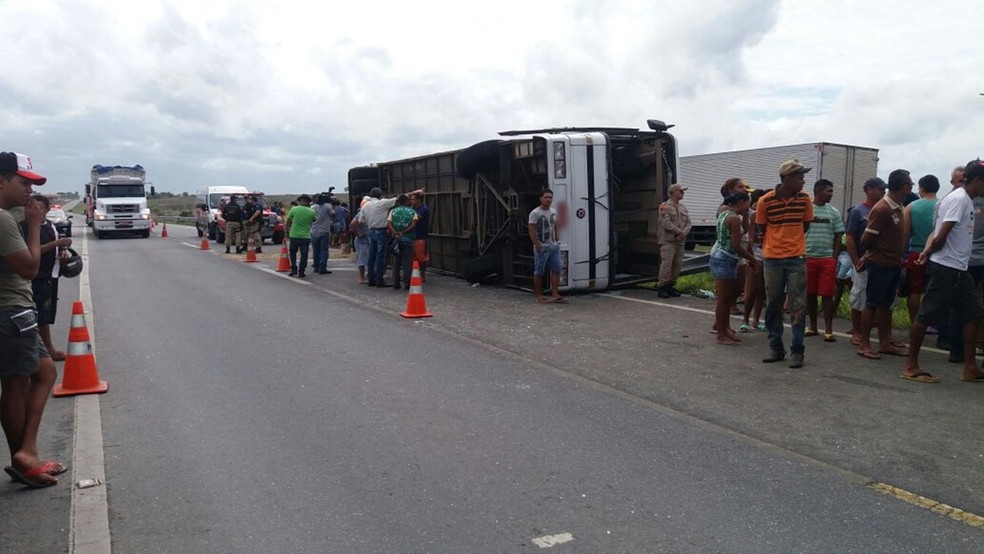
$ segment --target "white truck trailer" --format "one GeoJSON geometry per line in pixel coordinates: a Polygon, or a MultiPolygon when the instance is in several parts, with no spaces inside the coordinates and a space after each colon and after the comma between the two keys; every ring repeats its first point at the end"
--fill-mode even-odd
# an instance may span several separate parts
{"type": "MultiPolygon", "coordinates": [[[[150,237],[151,217],[147,202],[147,195],[144,169],[141,165],[129,166],[110,166],[94,165],[90,173],[90,182],[85,185],[87,209],[87,224],[91,226],[97,239],[116,233],[136,233],[145,238],[150,237]]],[[[150,194],[154,195],[154,188],[150,186],[150,194]]]]}
{"type": "Polygon", "coordinates": [[[807,175],[807,183],[803,190],[812,196],[812,184],[823,177],[834,183],[834,196],[831,203],[846,217],[847,209],[864,199],[863,186],[864,181],[877,175],[878,149],[874,148],[822,142],[816,142],[754,149],[686,156],[680,158],[679,182],[688,187],[684,200],[690,214],[693,227],[688,242],[689,247],[696,244],[712,245],[715,239],[716,212],[722,201],[720,189],[726,180],[733,177],[741,178],[757,189],[770,189],[779,183],[778,168],[783,161],[793,158],[814,169],[807,175]]]}

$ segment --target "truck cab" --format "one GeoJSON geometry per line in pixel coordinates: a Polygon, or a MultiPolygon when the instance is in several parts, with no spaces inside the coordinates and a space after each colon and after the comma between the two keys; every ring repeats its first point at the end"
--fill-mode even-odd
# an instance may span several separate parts
{"type": "MultiPolygon", "coordinates": [[[[92,168],[90,175],[90,182],[85,185],[87,209],[87,224],[91,226],[97,238],[103,238],[111,234],[126,233],[136,233],[145,238],[150,237],[151,215],[147,203],[147,194],[144,169],[140,166],[105,166],[97,165],[92,168]]],[[[154,189],[151,185],[150,194],[154,195],[154,189]]]]}

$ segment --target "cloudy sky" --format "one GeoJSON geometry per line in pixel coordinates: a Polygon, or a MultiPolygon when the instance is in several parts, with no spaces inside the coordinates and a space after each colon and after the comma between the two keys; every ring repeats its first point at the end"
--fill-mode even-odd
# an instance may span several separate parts
{"type": "Polygon", "coordinates": [[[370,1],[359,2],[170,0],[0,0],[5,70],[0,75],[1,149],[29,154],[55,190],[80,190],[92,165],[143,164],[158,189],[180,193],[211,184],[243,184],[273,193],[319,191],[330,185],[343,189],[349,167],[467,146],[508,129],[554,126],[644,126],[648,117],[672,122],[683,155],[815,141],[839,142],[879,148],[881,176],[898,167],[945,176],[952,167],[984,152],[984,83],[982,14],[977,1],[726,0],[552,1],[370,1]]]}

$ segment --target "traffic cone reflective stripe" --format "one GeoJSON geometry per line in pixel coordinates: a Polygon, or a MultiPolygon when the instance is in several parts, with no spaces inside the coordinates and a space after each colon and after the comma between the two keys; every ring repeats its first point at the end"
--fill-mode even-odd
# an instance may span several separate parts
{"type": "Polygon", "coordinates": [[[417,318],[432,317],[433,314],[427,311],[418,262],[414,261],[407,303],[405,311],[399,314],[405,318],[417,318]]]}
{"type": "Polygon", "coordinates": [[[83,394],[102,393],[108,391],[108,383],[99,380],[97,368],[85,320],[82,302],[76,301],[73,305],[73,312],[64,368],[62,383],[55,387],[52,394],[57,397],[83,394]]]}
{"type": "Polygon", "coordinates": [[[246,256],[244,263],[254,263],[258,261],[255,251],[255,244],[254,239],[250,238],[247,243],[248,245],[247,249],[246,256]]]}
{"type": "Polygon", "coordinates": [[[276,270],[278,272],[288,272],[291,270],[286,240],[282,244],[282,249],[280,255],[279,264],[276,270]]]}

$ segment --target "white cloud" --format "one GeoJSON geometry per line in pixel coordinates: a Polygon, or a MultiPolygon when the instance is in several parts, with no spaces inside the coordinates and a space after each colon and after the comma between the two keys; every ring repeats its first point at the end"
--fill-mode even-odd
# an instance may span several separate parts
{"type": "Polygon", "coordinates": [[[0,16],[6,21],[31,21],[5,37],[5,50],[18,67],[0,76],[0,120],[6,137],[0,148],[30,153],[56,189],[78,188],[92,164],[143,164],[160,190],[191,190],[201,183],[239,182],[274,192],[320,190],[329,184],[344,188],[347,168],[366,163],[462,147],[506,129],[567,125],[640,126],[651,116],[673,123],[684,154],[822,140],[880,147],[883,174],[898,166],[941,174],[981,152],[973,129],[984,123],[984,89],[975,64],[984,39],[961,28],[972,2],[817,2],[758,0],[753,2],[573,1],[468,3],[447,1],[336,3],[235,1],[9,0],[0,3],[0,16]]]}

